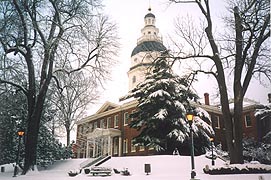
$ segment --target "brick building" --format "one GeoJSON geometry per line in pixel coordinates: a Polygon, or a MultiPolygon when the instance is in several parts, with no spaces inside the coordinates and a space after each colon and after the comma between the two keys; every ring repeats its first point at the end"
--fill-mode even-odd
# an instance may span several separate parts
{"type": "MultiPolygon", "coordinates": [[[[74,145],[75,157],[79,158],[105,156],[103,155],[120,156],[147,155],[156,153],[152,147],[136,146],[133,145],[133,138],[138,135],[139,131],[129,128],[128,124],[133,120],[128,117],[132,112],[136,110],[137,102],[136,100],[131,100],[122,104],[116,104],[109,102],[105,102],[102,106],[96,113],[77,122],[77,133],[76,144],[74,145]]],[[[137,84],[143,81],[152,61],[158,57],[161,53],[161,51],[165,51],[166,49],[162,42],[162,38],[158,36],[159,30],[155,25],[155,16],[151,13],[149,8],[149,12],[144,17],[145,26],[141,29],[142,36],[137,41],[137,45],[133,50],[131,56],[131,67],[128,72],[129,84],[129,91],[133,89],[137,84]]],[[[255,109],[260,106],[256,102],[246,99],[244,103],[243,120],[243,127],[244,137],[252,137],[256,139],[261,139],[265,132],[271,131],[270,120],[262,121],[256,119],[254,115],[255,109]]],[[[221,143],[224,147],[226,146],[225,131],[220,105],[210,105],[209,94],[204,94],[205,104],[195,104],[205,109],[210,114],[212,122],[212,126],[215,132],[215,137],[216,143],[221,143]]]]}
{"type": "MultiPolygon", "coordinates": [[[[267,132],[271,131],[271,124],[270,119],[265,119],[261,120],[255,117],[255,110],[261,107],[262,105],[252,100],[248,99],[245,98],[243,104],[243,114],[242,118],[243,130],[243,137],[246,138],[252,138],[258,141],[261,141],[263,137],[267,132]]],[[[212,126],[215,132],[215,137],[216,143],[221,143],[223,147],[226,147],[225,130],[224,121],[222,117],[221,106],[220,104],[215,104],[211,105],[210,102],[208,93],[204,93],[204,104],[197,105],[199,106],[207,111],[210,115],[212,122],[212,126]]],[[[231,111],[233,114],[233,100],[230,100],[230,105],[231,111]]]]}
{"type": "MultiPolygon", "coordinates": [[[[122,156],[127,155],[146,155],[154,152],[152,148],[148,147],[136,147],[132,145],[133,138],[139,133],[135,129],[131,129],[127,126],[131,120],[128,115],[136,108],[137,101],[132,100],[129,102],[119,105],[107,102],[93,115],[81,120],[77,123],[77,138],[76,143],[77,157],[94,157],[102,155],[122,156]]],[[[160,56],[163,51],[167,50],[162,41],[162,37],[159,36],[159,29],[155,27],[156,20],[155,15],[152,13],[150,8],[149,12],[145,15],[144,20],[145,25],[141,30],[141,37],[137,39],[137,44],[131,54],[131,66],[128,72],[129,86],[129,91],[135,87],[136,85],[145,80],[145,75],[149,70],[150,65],[156,58],[160,56]]]]}

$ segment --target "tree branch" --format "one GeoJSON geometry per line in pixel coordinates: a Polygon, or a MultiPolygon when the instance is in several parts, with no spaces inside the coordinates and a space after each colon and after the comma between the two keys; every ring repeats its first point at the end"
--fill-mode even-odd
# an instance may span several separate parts
{"type": "Polygon", "coordinates": [[[15,87],[20,90],[27,96],[28,93],[26,89],[19,85],[15,83],[8,81],[0,79],[0,84],[8,84],[14,87],[15,87]]]}

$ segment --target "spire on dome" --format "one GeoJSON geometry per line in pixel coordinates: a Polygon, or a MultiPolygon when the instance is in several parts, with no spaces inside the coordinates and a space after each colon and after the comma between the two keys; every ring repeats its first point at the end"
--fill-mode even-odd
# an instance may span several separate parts
{"type": "Polygon", "coordinates": [[[152,11],[151,10],[150,0],[149,1],[149,6],[148,11],[152,11]]]}

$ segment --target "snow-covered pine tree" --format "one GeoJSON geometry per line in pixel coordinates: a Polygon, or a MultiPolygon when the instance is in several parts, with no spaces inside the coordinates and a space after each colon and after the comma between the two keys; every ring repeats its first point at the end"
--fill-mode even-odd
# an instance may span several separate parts
{"type": "MultiPolygon", "coordinates": [[[[153,66],[149,69],[149,73],[146,75],[146,79],[130,92],[126,98],[133,97],[138,100],[139,103],[137,107],[137,111],[130,115],[134,119],[130,124],[130,128],[135,128],[141,132],[135,139],[135,144],[153,147],[157,150],[169,154],[177,147],[181,147],[182,143],[187,142],[189,138],[189,126],[186,120],[186,113],[188,108],[192,108],[190,102],[191,101],[196,101],[198,97],[189,87],[190,79],[186,76],[180,77],[173,73],[169,64],[169,60],[162,56],[163,57],[158,58],[153,62],[153,66]]],[[[200,149],[206,149],[201,146],[208,146],[209,137],[208,135],[213,134],[212,128],[203,120],[199,116],[193,125],[193,128],[196,138],[200,138],[200,149]]],[[[198,109],[197,112],[202,115],[206,115],[206,112],[198,109]]],[[[186,149],[188,144],[186,143],[186,149]]],[[[204,118],[209,118],[208,116],[204,118]]],[[[195,148],[197,148],[196,144],[195,148]]]]}
{"type": "Polygon", "coordinates": [[[262,130],[263,137],[262,141],[265,142],[269,142],[270,145],[271,143],[271,134],[270,125],[269,125],[271,121],[271,102],[268,102],[270,103],[260,106],[257,110],[256,108],[255,115],[257,119],[259,119],[262,125],[266,127],[263,129],[262,130]]]}

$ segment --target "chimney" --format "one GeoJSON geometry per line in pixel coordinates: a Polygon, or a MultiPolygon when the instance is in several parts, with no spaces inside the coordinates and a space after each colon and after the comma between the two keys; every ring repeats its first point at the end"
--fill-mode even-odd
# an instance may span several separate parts
{"type": "Polygon", "coordinates": [[[271,93],[269,93],[268,96],[268,102],[271,103],[271,93]]]}
{"type": "Polygon", "coordinates": [[[204,93],[205,105],[210,105],[209,97],[209,93],[204,93]]]}

